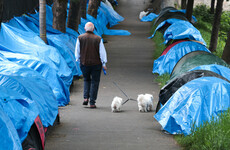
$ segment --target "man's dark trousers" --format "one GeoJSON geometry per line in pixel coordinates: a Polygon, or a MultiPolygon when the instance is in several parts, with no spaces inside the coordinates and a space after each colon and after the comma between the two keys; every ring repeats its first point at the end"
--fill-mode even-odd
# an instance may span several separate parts
{"type": "Polygon", "coordinates": [[[99,65],[86,66],[81,64],[80,67],[83,74],[84,80],[84,99],[90,99],[90,105],[95,105],[97,97],[99,85],[101,72],[102,66],[101,64],[99,65]]]}

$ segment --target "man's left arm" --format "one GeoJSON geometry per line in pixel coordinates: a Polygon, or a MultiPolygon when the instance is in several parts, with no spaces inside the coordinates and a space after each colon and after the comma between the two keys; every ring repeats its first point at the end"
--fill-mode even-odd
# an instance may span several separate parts
{"type": "Polygon", "coordinates": [[[106,65],[107,61],[107,54],[103,43],[101,39],[100,44],[99,50],[100,56],[100,60],[101,58],[102,65],[104,69],[107,69],[106,65]]]}
{"type": "Polygon", "coordinates": [[[75,53],[76,61],[79,62],[80,62],[80,43],[78,37],[77,40],[75,49],[75,53]]]}

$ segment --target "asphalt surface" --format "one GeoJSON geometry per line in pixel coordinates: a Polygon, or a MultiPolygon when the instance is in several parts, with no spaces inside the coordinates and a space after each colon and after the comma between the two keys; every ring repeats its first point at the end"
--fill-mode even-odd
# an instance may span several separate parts
{"type": "Polygon", "coordinates": [[[167,149],[173,150],[180,149],[173,137],[162,132],[161,127],[153,117],[158,98],[159,87],[155,81],[152,73],[152,69],[154,48],[154,43],[150,40],[146,38],[150,36],[150,23],[140,22],[138,18],[140,12],[144,10],[147,7],[149,0],[119,0],[119,5],[115,10],[126,19],[118,25],[117,25],[112,29],[124,29],[129,31],[133,35],[127,36],[103,36],[109,42],[105,44],[108,56],[107,75],[101,74],[101,79],[97,102],[97,109],[84,108],[82,104],[83,98],[83,80],[74,81],[74,85],[71,92],[71,101],[69,105],[65,107],[61,107],[59,111],[61,124],[56,126],[50,131],[46,141],[46,150],[169,150],[167,149]],[[138,94],[149,93],[154,95],[154,112],[142,113],[138,112],[137,102],[133,101],[129,101],[122,107],[122,111],[118,113],[112,113],[110,107],[113,97],[118,96],[126,99],[125,95],[114,85],[114,81],[130,98],[136,99],[138,94]]]}

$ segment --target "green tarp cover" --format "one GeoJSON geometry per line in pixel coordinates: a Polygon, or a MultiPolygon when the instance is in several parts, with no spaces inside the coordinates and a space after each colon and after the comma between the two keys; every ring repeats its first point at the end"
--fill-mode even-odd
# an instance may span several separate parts
{"type": "Polygon", "coordinates": [[[210,53],[203,51],[195,51],[190,53],[189,53],[184,56],[178,61],[173,70],[171,74],[171,79],[188,71],[189,70],[201,65],[216,64],[228,67],[230,66],[223,60],[217,56],[211,53],[210,53]]]}

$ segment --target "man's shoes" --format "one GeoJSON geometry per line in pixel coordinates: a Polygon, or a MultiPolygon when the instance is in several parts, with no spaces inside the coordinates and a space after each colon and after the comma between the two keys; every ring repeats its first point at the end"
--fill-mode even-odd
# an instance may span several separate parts
{"type": "Polygon", "coordinates": [[[88,101],[89,103],[88,99],[84,99],[83,104],[84,105],[88,105],[88,101]]]}
{"type": "Polygon", "coordinates": [[[96,105],[90,105],[90,108],[94,109],[97,108],[96,105]]]}

